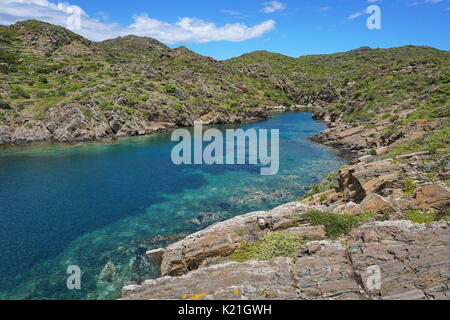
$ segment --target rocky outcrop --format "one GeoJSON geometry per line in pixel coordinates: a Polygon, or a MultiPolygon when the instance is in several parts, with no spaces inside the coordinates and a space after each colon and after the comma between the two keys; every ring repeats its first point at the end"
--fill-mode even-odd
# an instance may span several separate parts
{"type": "MultiPolygon", "coordinates": [[[[300,227],[300,216],[312,208],[312,207],[296,202],[281,206],[270,211],[255,212],[233,218],[224,222],[215,224],[208,228],[197,233],[193,234],[182,240],[167,247],[164,252],[161,264],[161,271],[162,275],[178,276],[199,268],[202,263],[211,258],[222,257],[228,256],[240,247],[243,241],[255,241],[261,239],[267,232],[287,229],[293,227],[300,227]]],[[[290,230],[297,233],[302,232],[307,237],[315,238],[320,237],[320,232],[316,229],[305,229],[290,230]]],[[[151,257],[154,254],[149,251],[151,257]]]]}
{"type": "Polygon", "coordinates": [[[396,159],[378,160],[375,156],[364,157],[357,163],[339,170],[336,174],[336,188],[315,194],[302,201],[305,204],[318,206],[323,210],[329,210],[339,213],[343,212],[352,213],[372,212],[374,214],[394,218],[401,218],[407,210],[419,210],[433,212],[442,215],[449,214],[450,202],[450,189],[442,182],[429,182],[430,176],[444,180],[447,176],[447,170],[440,165],[447,161],[448,156],[432,155],[426,152],[421,152],[408,155],[400,156],[396,159]]]}
{"type": "Polygon", "coordinates": [[[439,122],[421,119],[413,122],[407,125],[399,125],[394,129],[392,129],[392,123],[382,119],[373,120],[370,124],[351,126],[340,118],[341,114],[338,112],[331,112],[324,108],[316,108],[313,118],[323,120],[328,124],[330,128],[311,138],[312,141],[333,147],[339,150],[345,155],[350,155],[357,158],[365,156],[370,152],[375,152],[377,156],[387,153],[391,148],[403,143],[426,136],[438,127],[439,122]]]}
{"type": "Polygon", "coordinates": [[[131,286],[123,288],[123,299],[129,300],[172,299],[250,299],[254,300],[269,299],[307,299],[311,300],[334,299],[430,299],[450,299],[450,224],[446,222],[439,222],[426,225],[419,225],[404,221],[372,222],[355,229],[345,241],[313,241],[306,244],[298,251],[296,259],[279,258],[268,261],[252,261],[244,263],[225,263],[199,269],[179,277],[168,276],[154,280],[149,280],[140,286],[131,286]]]}
{"type": "MultiPolygon", "coordinates": [[[[49,108],[43,120],[31,120],[24,118],[11,119],[7,125],[0,125],[0,144],[23,144],[52,141],[57,142],[108,142],[121,137],[150,135],[154,133],[161,132],[177,127],[188,127],[193,125],[195,121],[200,120],[206,125],[245,123],[253,121],[266,119],[270,116],[268,110],[262,109],[248,110],[232,114],[225,112],[213,112],[198,116],[182,112],[163,112],[159,111],[151,116],[151,119],[138,115],[131,115],[122,110],[102,112],[93,100],[85,103],[72,103],[49,108]]],[[[118,98],[119,104],[127,104],[126,96],[122,95],[118,98]]]]}

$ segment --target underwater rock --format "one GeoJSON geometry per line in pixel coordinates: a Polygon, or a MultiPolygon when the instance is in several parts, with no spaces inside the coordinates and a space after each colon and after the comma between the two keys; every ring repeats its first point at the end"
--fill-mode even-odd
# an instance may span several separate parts
{"type": "Polygon", "coordinates": [[[197,225],[210,224],[220,220],[220,217],[217,215],[213,213],[202,212],[196,217],[190,220],[192,223],[197,225]]]}
{"type": "Polygon", "coordinates": [[[163,235],[159,235],[149,238],[144,239],[140,241],[140,245],[144,246],[145,247],[164,247],[183,239],[189,235],[187,234],[181,233],[179,234],[163,235]]]}
{"type": "Polygon", "coordinates": [[[112,262],[108,262],[103,269],[100,276],[101,279],[108,282],[112,282],[114,279],[114,275],[116,274],[116,270],[115,266],[112,262]]]}

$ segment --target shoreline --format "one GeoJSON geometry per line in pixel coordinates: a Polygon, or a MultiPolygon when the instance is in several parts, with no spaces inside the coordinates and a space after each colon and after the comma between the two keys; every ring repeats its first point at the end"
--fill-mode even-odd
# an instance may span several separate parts
{"type": "MultiPolygon", "coordinates": [[[[53,136],[50,137],[44,140],[38,140],[40,139],[23,141],[12,143],[4,143],[5,139],[0,136],[0,150],[17,147],[24,147],[35,146],[41,144],[58,144],[70,146],[80,144],[113,144],[123,138],[142,137],[150,136],[161,133],[166,133],[177,129],[184,128],[188,129],[193,127],[193,125],[187,126],[179,126],[169,123],[158,123],[162,125],[157,130],[140,134],[139,132],[134,132],[133,134],[119,135],[113,133],[106,137],[94,137],[93,139],[81,140],[73,140],[61,141],[55,140],[53,136]]],[[[265,113],[265,117],[250,117],[243,120],[239,118],[231,118],[227,120],[228,122],[224,123],[205,122],[205,126],[224,125],[230,125],[249,124],[254,122],[263,121],[270,119],[272,115],[280,113],[301,112],[309,113],[313,114],[317,110],[318,106],[302,106],[298,105],[290,106],[284,106],[279,106],[267,107],[262,111],[265,113]]],[[[251,110],[249,111],[258,113],[262,110],[251,110]]]]}

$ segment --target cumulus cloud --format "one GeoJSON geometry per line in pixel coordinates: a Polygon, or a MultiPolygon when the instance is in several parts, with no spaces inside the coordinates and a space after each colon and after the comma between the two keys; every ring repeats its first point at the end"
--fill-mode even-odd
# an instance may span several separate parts
{"type": "Polygon", "coordinates": [[[250,27],[240,23],[227,24],[219,28],[213,23],[194,18],[181,18],[174,24],[159,21],[151,18],[146,15],[135,16],[135,23],[129,26],[129,30],[134,34],[145,36],[153,37],[167,43],[185,42],[204,43],[214,41],[228,41],[237,42],[259,37],[271,30],[275,28],[275,21],[269,20],[257,25],[250,27]]]}
{"type": "Polygon", "coordinates": [[[81,22],[76,32],[91,40],[98,41],[131,34],[141,36],[153,37],[165,43],[171,44],[180,43],[204,43],[214,41],[227,41],[238,42],[259,37],[275,28],[275,21],[269,20],[253,26],[247,26],[241,23],[228,24],[221,26],[200,19],[187,17],[181,18],[175,23],[160,21],[144,14],[133,17],[134,21],[130,26],[124,26],[90,18],[82,8],[68,3],[57,3],[47,0],[0,0],[0,24],[7,25],[27,19],[36,19],[62,26],[67,27],[68,19],[76,13],[80,16],[81,22]]]}
{"type": "Polygon", "coordinates": [[[285,9],[286,9],[286,5],[278,1],[271,1],[267,2],[263,2],[264,8],[260,10],[265,13],[273,13],[277,11],[281,11],[285,9]]]}

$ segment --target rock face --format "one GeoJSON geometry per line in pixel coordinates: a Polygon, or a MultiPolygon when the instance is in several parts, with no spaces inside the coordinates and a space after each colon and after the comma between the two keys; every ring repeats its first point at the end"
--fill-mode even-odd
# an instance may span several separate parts
{"type": "Polygon", "coordinates": [[[279,258],[269,261],[252,261],[244,263],[226,263],[198,269],[179,277],[167,277],[146,281],[142,286],[131,286],[123,288],[123,300],[176,299],[250,299],[254,300],[269,299],[310,299],[314,300],[335,299],[450,299],[450,224],[446,222],[439,222],[426,225],[419,225],[404,221],[370,222],[354,230],[346,241],[312,241],[303,246],[297,254],[297,259],[279,258]],[[373,274],[379,274],[379,282],[373,280],[373,274]]]}

